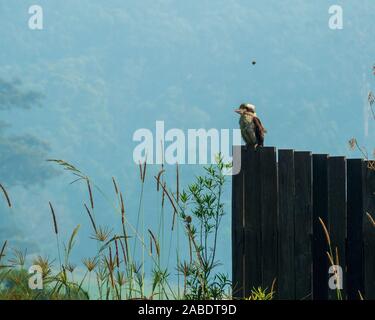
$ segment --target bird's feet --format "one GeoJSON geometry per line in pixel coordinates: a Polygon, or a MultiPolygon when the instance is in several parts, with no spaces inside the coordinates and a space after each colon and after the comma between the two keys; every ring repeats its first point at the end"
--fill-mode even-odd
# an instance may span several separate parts
{"type": "Polygon", "coordinates": [[[248,150],[252,150],[256,151],[257,150],[261,147],[263,147],[263,145],[256,144],[254,145],[250,144],[246,144],[246,149],[248,150]]]}

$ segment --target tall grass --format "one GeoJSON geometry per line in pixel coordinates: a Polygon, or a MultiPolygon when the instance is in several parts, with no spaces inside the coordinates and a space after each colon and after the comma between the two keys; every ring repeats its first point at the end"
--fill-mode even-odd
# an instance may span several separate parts
{"type": "MultiPolygon", "coordinates": [[[[227,276],[214,272],[219,264],[216,258],[218,233],[221,219],[224,214],[224,206],[221,200],[225,180],[222,170],[228,167],[219,156],[217,164],[205,168],[205,174],[196,178],[196,182],[188,186],[186,190],[181,191],[178,165],[176,168],[174,189],[168,186],[166,177],[167,173],[163,164],[156,176],[156,191],[160,196],[158,225],[154,227],[146,226],[144,214],[144,186],[148,181],[146,163],[140,164],[140,193],[137,213],[133,216],[127,212],[124,195],[118,182],[112,176],[113,192],[106,193],[88,176],[69,162],[62,160],[49,160],[74,176],[72,183],[84,183],[86,187],[88,204],[83,201],[82,210],[87,217],[87,223],[92,232],[90,238],[94,243],[96,252],[93,256],[82,259],[80,266],[85,269],[83,275],[76,276],[78,265],[72,262],[70,257],[75,247],[76,240],[79,235],[80,225],[77,225],[66,240],[61,239],[58,210],[49,202],[52,229],[56,240],[56,253],[58,260],[58,266],[48,257],[39,256],[31,262],[40,266],[43,271],[44,290],[31,291],[27,285],[26,252],[13,251],[13,257],[6,254],[8,243],[4,243],[0,249],[0,297],[7,299],[117,299],[221,299],[230,296],[230,282],[227,276]],[[99,224],[95,216],[96,194],[102,195],[118,218],[118,223],[112,227],[99,224]],[[170,266],[170,256],[174,249],[178,255],[174,266],[170,266]],[[179,229],[184,230],[184,240],[179,237],[179,229]],[[170,276],[177,271],[177,281],[170,276]],[[187,244],[185,250],[180,247],[181,243],[187,244]],[[183,256],[190,257],[181,263],[183,256]],[[152,272],[146,275],[148,268],[152,272]],[[131,224],[135,219],[136,225],[131,224]]],[[[0,184],[7,205],[11,207],[9,195],[5,188],[0,184]]]]}
{"type": "MultiPolygon", "coordinates": [[[[342,283],[342,279],[340,279],[340,271],[339,273],[336,266],[340,266],[340,264],[338,248],[336,247],[335,246],[333,251],[333,246],[329,232],[323,220],[319,217],[319,221],[323,229],[326,239],[328,247],[328,251],[326,251],[327,256],[329,262],[333,269],[336,282],[337,283],[342,283]]],[[[344,298],[341,289],[337,288],[336,290],[336,294],[337,300],[343,300],[344,298]]],[[[366,215],[369,220],[374,227],[375,227],[375,221],[371,214],[367,212],[366,215]]],[[[358,293],[359,297],[361,300],[365,300],[362,294],[359,290],[358,293]]]]}
{"type": "MultiPolygon", "coordinates": [[[[328,246],[328,251],[326,251],[327,256],[330,264],[333,269],[335,278],[336,279],[336,283],[342,283],[342,279],[340,277],[340,273],[337,269],[337,265],[338,267],[340,265],[338,249],[336,246],[334,251],[333,249],[331,239],[329,232],[323,220],[319,216],[319,221],[323,229],[326,239],[328,246]]],[[[337,300],[341,300],[343,299],[341,290],[337,285],[336,294],[337,300]]]]}

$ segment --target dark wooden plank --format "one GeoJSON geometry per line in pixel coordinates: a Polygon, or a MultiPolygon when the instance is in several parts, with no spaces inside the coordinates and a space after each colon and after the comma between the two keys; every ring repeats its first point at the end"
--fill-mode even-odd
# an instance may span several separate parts
{"type": "Polygon", "coordinates": [[[249,148],[244,154],[246,163],[245,180],[245,295],[247,298],[250,294],[252,289],[262,285],[262,271],[261,248],[261,216],[260,193],[260,175],[259,152],[249,148]]]}
{"type": "Polygon", "coordinates": [[[242,158],[241,146],[233,146],[233,160],[237,165],[241,160],[241,171],[236,175],[232,175],[232,282],[233,296],[239,298],[244,298],[244,281],[243,277],[244,271],[244,259],[243,255],[244,251],[243,226],[244,214],[244,164],[242,158]]]}
{"type": "Polygon", "coordinates": [[[364,206],[364,210],[365,214],[363,224],[364,250],[364,270],[365,298],[373,300],[375,299],[375,226],[368,215],[375,219],[375,169],[374,162],[367,162],[366,171],[365,181],[364,206]]]}
{"type": "Polygon", "coordinates": [[[352,300],[359,299],[359,292],[364,293],[364,276],[363,253],[363,214],[364,216],[363,203],[364,179],[363,180],[364,170],[363,159],[348,159],[347,162],[347,252],[346,256],[347,262],[347,297],[352,300]]]}
{"type": "Polygon", "coordinates": [[[261,193],[261,202],[262,244],[262,286],[270,288],[274,280],[277,279],[278,273],[278,264],[277,253],[278,245],[277,241],[278,221],[278,197],[277,174],[276,149],[273,147],[264,147],[259,149],[260,157],[261,193]]]}
{"type": "Polygon", "coordinates": [[[279,150],[278,155],[279,203],[279,209],[278,256],[279,275],[277,283],[278,293],[278,299],[291,300],[295,299],[295,285],[294,240],[295,236],[294,231],[294,212],[295,190],[295,179],[294,156],[294,150],[279,150]]]}
{"type": "MultiPolygon", "coordinates": [[[[332,255],[334,259],[335,264],[337,264],[337,255],[339,264],[343,272],[341,280],[345,289],[345,270],[346,262],[345,257],[346,235],[346,161],[345,157],[330,157],[328,160],[328,193],[329,197],[328,202],[328,207],[329,217],[328,226],[331,242],[332,255]]],[[[328,297],[333,300],[338,299],[338,292],[329,288],[329,293],[328,297]]],[[[345,290],[342,290],[341,293],[344,298],[345,295],[345,290]]]]}
{"type": "Polygon", "coordinates": [[[295,187],[296,191],[295,198],[295,243],[294,247],[295,253],[295,263],[296,299],[311,299],[312,295],[312,261],[311,246],[312,224],[312,157],[310,152],[294,152],[295,180],[295,187]]]}
{"type": "Polygon", "coordinates": [[[322,226],[319,220],[320,217],[328,228],[328,155],[324,154],[314,154],[313,157],[313,300],[328,300],[329,261],[326,253],[328,250],[328,243],[322,226]]]}

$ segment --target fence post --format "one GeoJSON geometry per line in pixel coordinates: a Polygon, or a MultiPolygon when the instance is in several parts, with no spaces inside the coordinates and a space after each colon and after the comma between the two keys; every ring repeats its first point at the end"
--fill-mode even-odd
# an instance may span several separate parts
{"type": "Polygon", "coordinates": [[[375,299],[375,226],[371,220],[367,213],[375,220],[375,168],[373,168],[374,162],[367,162],[366,171],[366,180],[364,206],[364,219],[363,223],[364,253],[364,261],[365,299],[375,299]]]}
{"type": "Polygon", "coordinates": [[[320,217],[328,228],[328,155],[322,154],[315,154],[313,157],[313,299],[318,300],[324,300],[328,299],[328,281],[329,277],[328,272],[329,267],[327,254],[328,248],[327,240],[322,226],[319,220],[320,217]]]}
{"type": "Polygon", "coordinates": [[[262,285],[262,258],[261,235],[261,203],[260,194],[261,190],[260,155],[259,151],[255,151],[254,149],[248,148],[246,151],[245,160],[247,170],[245,176],[245,296],[248,297],[251,293],[252,289],[262,285]]]}
{"type": "MultiPolygon", "coordinates": [[[[328,160],[328,193],[329,197],[328,202],[329,210],[328,208],[329,219],[328,224],[329,232],[332,244],[333,257],[335,264],[337,263],[336,258],[336,247],[339,259],[339,265],[341,266],[343,273],[343,288],[346,287],[346,278],[345,273],[346,261],[345,257],[346,253],[345,247],[346,235],[346,223],[347,219],[346,210],[346,161],[345,157],[330,157],[328,160]]],[[[329,289],[329,299],[337,299],[337,291],[335,290],[329,289]]],[[[345,298],[345,289],[342,292],[345,298]]]]}
{"type": "Polygon", "coordinates": [[[294,250],[295,232],[294,204],[295,198],[295,178],[294,155],[294,150],[279,150],[278,155],[279,192],[279,222],[278,243],[279,275],[277,284],[278,292],[278,299],[291,300],[295,299],[295,267],[294,258],[295,254],[294,250]]]}
{"type": "Polygon", "coordinates": [[[262,250],[262,286],[270,288],[274,280],[277,280],[278,274],[278,256],[277,252],[278,246],[278,197],[277,174],[276,148],[272,147],[263,147],[258,151],[260,154],[260,171],[261,177],[260,181],[261,189],[261,200],[262,250]]]}
{"type": "Polygon", "coordinates": [[[310,152],[294,152],[295,164],[295,187],[296,191],[295,200],[295,261],[296,299],[312,299],[312,246],[311,242],[312,236],[312,157],[310,152]]]}
{"type": "Polygon", "coordinates": [[[363,249],[363,217],[364,213],[363,206],[363,199],[364,183],[363,178],[364,168],[362,159],[348,159],[347,162],[347,256],[347,296],[349,300],[360,299],[360,293],[364,294],[364,280],[363,249]]]}
{"type": "Polygon", "coordinates": [[[244,215],[244,173],[242,159],[243,150],[241,150],[241,146],[233,146],[233,162],[238,164],[241,160],[241,171],[236,175],[232,176],[232,293],[233,297],[243,298],[244,294],[244,283],[243,279],[244,271],[243,267],[244,263],[243,259],[244,251],[243,223],[244,215]]]}

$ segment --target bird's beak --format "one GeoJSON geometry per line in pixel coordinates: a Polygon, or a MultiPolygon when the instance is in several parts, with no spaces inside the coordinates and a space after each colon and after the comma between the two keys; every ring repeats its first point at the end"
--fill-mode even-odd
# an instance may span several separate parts
{"type": "Polygon", "coordinates": [[[240,114],[241,114],[241,110],[240,109],[237,109],[233,111],[237,113],[240,114]]]}

